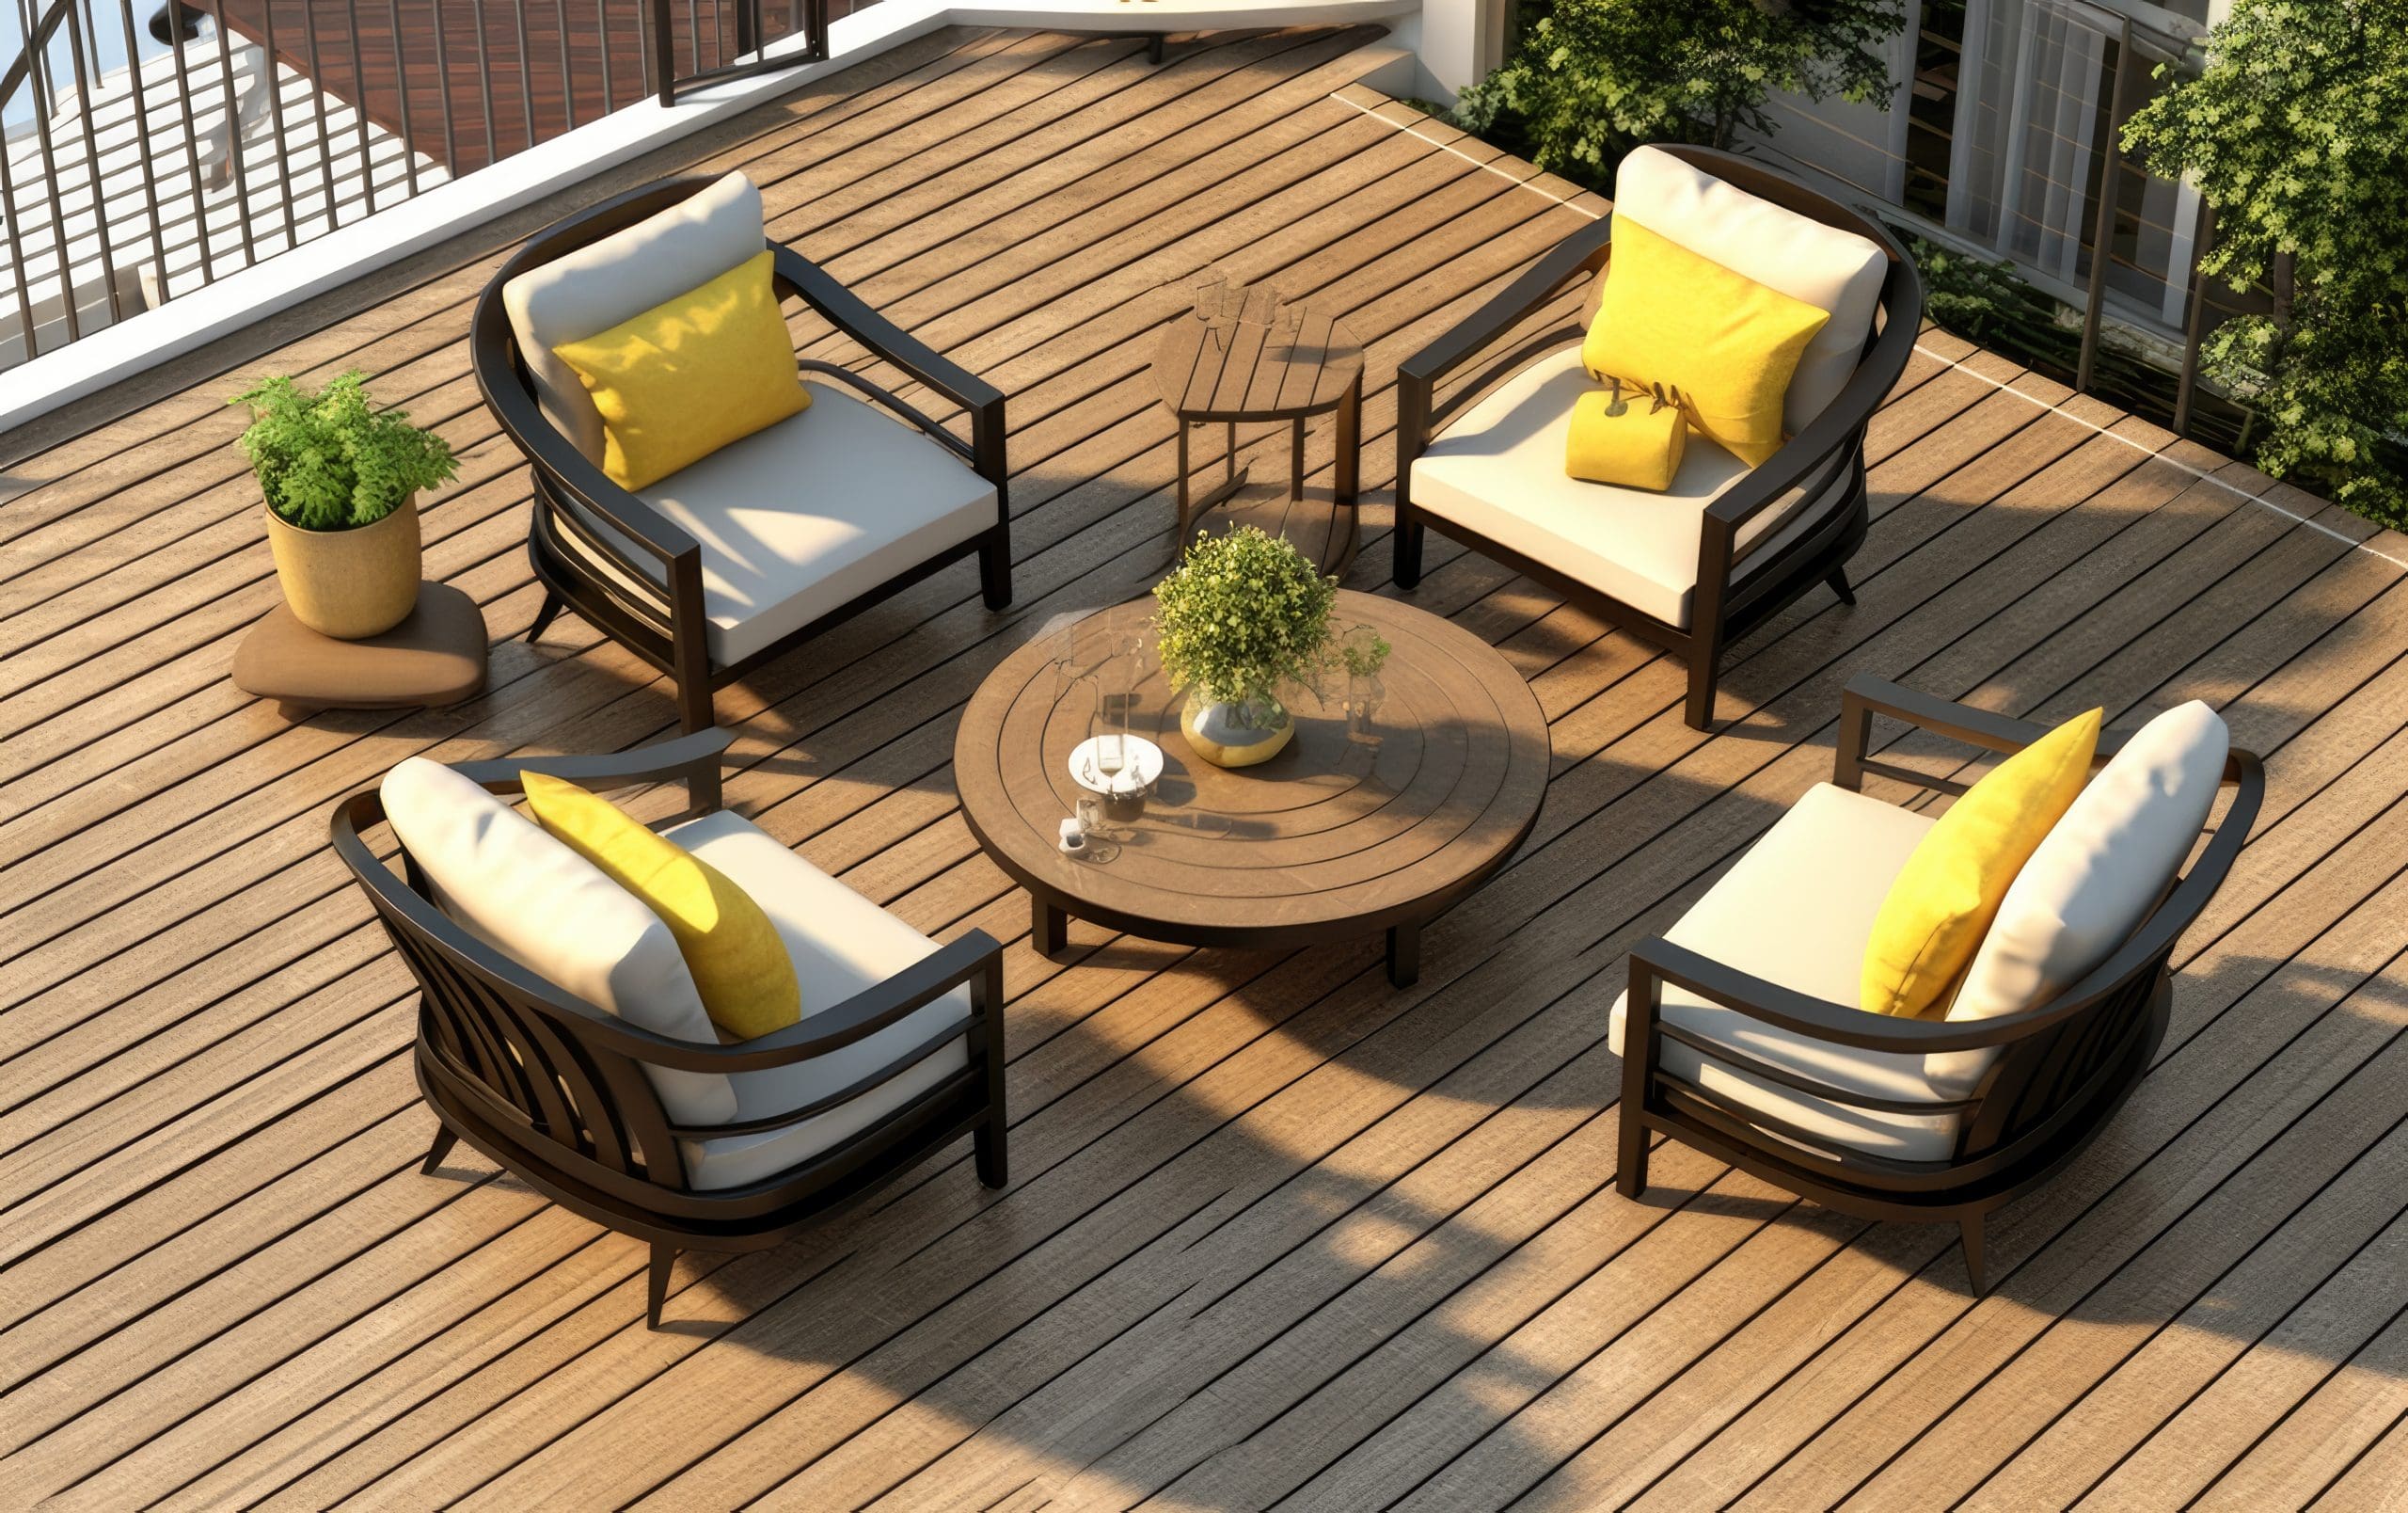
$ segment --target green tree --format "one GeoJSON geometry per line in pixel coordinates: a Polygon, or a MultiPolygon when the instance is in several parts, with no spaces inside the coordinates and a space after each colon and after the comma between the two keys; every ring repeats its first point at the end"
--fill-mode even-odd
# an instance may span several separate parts
{"type": "Polygon", "coordinates": [[[1456,113],[1467,129],[1481,133],[1505,117],[1526,136],[1529,153],[1539,166],[1594,183],[1634,145],[1669,140],[1728,148],[1741,128],[1763,134],[1773,128],[1764,107],[1775,90],[1886,104],[1893,83],[1882,46],[1903,24],[1900,0],[1558,0],[1528,26],[1512,58],[1463,95],[1456,113]]]}
{"type": "Polygon", "coordinates": [[[2215,241],[2202,266],[2232,283],[2273,290],[2272,314],[2233,319],[2216,330],[2202,351],[2202,370],[2258,413],[2261,438],[2256,461],[2272,476],[2295,478],[2385,525],[2408,525],[2408,482],[2398,462],[2400,436],[2408,429],[2408,0],[2237,0],[2231,15],[2206,39],[2204,65],[2195,74],[2161,70],[2168,87],[2129,123],[2124,145],[2164,177],[2187,175],[2216,212],[2215,241]]]}

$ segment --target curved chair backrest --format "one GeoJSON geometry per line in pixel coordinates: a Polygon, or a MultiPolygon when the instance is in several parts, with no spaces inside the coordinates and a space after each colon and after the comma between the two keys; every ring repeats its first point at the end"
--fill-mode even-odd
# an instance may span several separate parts
{"type": "Polygon", "coordinates": [[[414,861],[402,852],[406,876],[399,878],[372,851],[361,834],[385,819],[379,795],[372,788],[344,799],[331,819],[332,846],[372,900],[379,920],[421,989],[419,1069],[422,1089],[443,1112],[476,1128],[479,1146],[555,1199],[563,1186],[598,1189],[622,1202],[659,1202],[660,1189],[683,1189],[686,1180],[671,1120],[644,1072],[628,1031],[614,1017],[536,977],[470,934],[435,904],[414,861]]]}

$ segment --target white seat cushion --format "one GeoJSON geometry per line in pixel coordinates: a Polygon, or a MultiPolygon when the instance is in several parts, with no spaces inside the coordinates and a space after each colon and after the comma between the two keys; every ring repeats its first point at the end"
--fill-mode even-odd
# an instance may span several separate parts
{"type": "MultiPolygon", "coordinates": [[[[673,937],[658,916],[595,867],[468,777],[430,759],[413,756],[394,767],[379,788],[388,823],[428,881],[436,903],[472,934],[544,979],[590,1005],[657,1034],[713,1045],[719,1042],[673,937]]],[[[674,1122],[700,1124],[723,1123],[737,1116],[739,1097],[724,1075],[647,1066],[646,1074],[674,1122]]]]}
{"type": "MultiPolygon", "coordinates": [[[[1688,627],[1705,508],[1750,470],[1721,447],[1692,438],[1670,490],[1660,493],[1576,480],[1565,471],[1566,436],[1575,401],[1595,386],[1582,369],[1576,347],[1549,354],[1517,374],[1448,426],[1412,465],[1411,500],[1416,506],[1562,571],[1622,602],[1676,628],[1688,627]]],[[[1737,549],[1742,560],[1788,520],[1811,518],[1802,490],[1757,514],[1738,533],[1737,549]]],[[[1840,498],[1844,480],[1826,498],[1840,498]]]]}
{"type": "Polygon", "coordinates": [[[1857,233],[1823,224],[1727,184],[1659,148],[1640,147],[1625,156],[1617,171],[1613,212],[1759,284],[1828,311],[1831,318],[1808,344],[1796,369],[1784,403],[1784,426],[1795,436],[1838,395],[1853,374],[1873,325],[1889,260],[1879,245],[1857,233]]]}
{"type": "MultiPolygon", "coordinates": [[[[721,810],[667,829],[663,834],[725,874],[764,908],[787,947],[801,987],[803,1024],[935,952],[935,943],[790,851],[739,815],[721,810]]],[[[690,1187],[714,1191],[745,1186],[777,1176],[876,1123],[970,1064],[965,1041],[958,1038],[863,1095],[792,1125],[770,1132],[681,1140],[690,1187]]],[[[969,1014],[970,992],[962,987],[862,1040],[807,1062],[731,1075],[738,1119],[751,1120],[790,1111],[835,1093],[969,1014]]]]}
{"type": "MultiPolygon", "coordinates": [[[[2210,814],[2230,744],[2226,724],[2205,704],[2195,700],[2161,713],[2133,734],[2088,783],[2016,875],[1949,1011],[1950,1021],[1988,1019],[2037,1007],[2105,962],[2132,934],[2171,884],[2210,814]]],[[[1971,1083],[1963,1067],[1942,1066],[1956,1080],[1971,1083]]]]}
{"type": "MultiPolygon", "coordinates": [[[[1837,1006],[1854,1007],[1865,943],[1891,884],[1933,821],[1928,818],[1825,783],[1811,789],[1665,934],[1667,940],[1739,970],[1837,1006]]],[[[1862,1109],[1817,1097],[1735,1069],[1669,1038],[1659,1043],[1659,1065],[1738,1111],[1754,1111],[1842,1145],[1895,1159],[1938,1161],[1951,1155],[1962,1119],[1952,1109],[1919,1115],[1862,1109]]],[[[1941,1102],[1962,1095],[1934,1086],[1925,1058],[1837,1045],[1766,1025],[1668,984],[1661,989],[1661,1020],[1717,1044],[1841,1090],[1889,1100],[1941,1102]]],[[[1626,994],[1610,1011],[1610,1046],[1623,1055],[1626,994]]]]}
{"type": "MultiPolygon", "coordinates": [[[[810,408],[733,443],[642,489],[638,495],[696,539],[701,548],[707,644],[714,661],[725,666],[738,662],[896,575],[993,527],[998,519],[996,488],[939,442],[836,383],[807,381],[810,408]]],[[[636,562],[654,560],[611,528],[595,521],[636,562]]],[[[600,572],[624,583],[626,576],[604,557],[584,553],[600,572]]],[[[575,535],[562,531],[564,549],[579,550],[575,535]]]]}
{"type": "Polygon", "coordinates": [[[739,171],[732,171],[693,196],[652,216],[512,279],[502,289],[502,301],[544,414],[586,456],[599,465],[604,455],[603,421],[577,374],[551,350],[558,345],[584,340],[695,288],[764,250],[766,244],[761,199],[757,188],[739,171]]]}

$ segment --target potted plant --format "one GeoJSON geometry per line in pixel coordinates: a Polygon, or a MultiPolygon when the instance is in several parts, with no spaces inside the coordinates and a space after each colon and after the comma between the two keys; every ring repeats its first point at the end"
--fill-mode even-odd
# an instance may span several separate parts
{"type": "Polygon", "coordinates": [[[344,373],[313,394],[285,375],[266,379],[229,402],[250,406],[252,420],[239,439],[264,493],[268,536],[282,592],[295,617],[310,629],[336,639],[356,640],[387,632],[412,613],[419,594],[420,565],[417,492],[453,478],[457,464],[443,439],[408,423],[405,413],[372,408],[361,372],[344,373]]]}
{"type": "Polygon", "coordinates": [[[1267,760],[1287,745],[1293,733],[1292,718],[1279,693],[1284,684],[1308,681],[1326,666],[1337,580],[1322,576],[1291,544],[1252,526],[1239,526],[1218,536],[1201,535],[1186,551],[1180,566],[1154,588],[1158,654],[1164,672],[1188,695],[1181,718],[1181,729],[1196,755],[1221,767],[1241,768],[1267,760]]]}

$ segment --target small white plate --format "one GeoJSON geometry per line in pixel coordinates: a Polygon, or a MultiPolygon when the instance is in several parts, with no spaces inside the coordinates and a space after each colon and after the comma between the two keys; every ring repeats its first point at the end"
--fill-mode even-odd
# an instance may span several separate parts
{"type": "MultiPolygon", "coordinates": [[[[1124,762],[1134,771],[1141,787],[1149,791],[1163,773],[1165,757],[1160,746],[1147,739],[1130,734],[1119,737],[1125,746],[1124,762]]],[[[1068,771],[1077,787],[1102,796],[1109,794],[1111,783],[1095,765],[1096,750],[1108,737],[1094,737],[1080,743],[1069,756],[1068,771]]]]}

